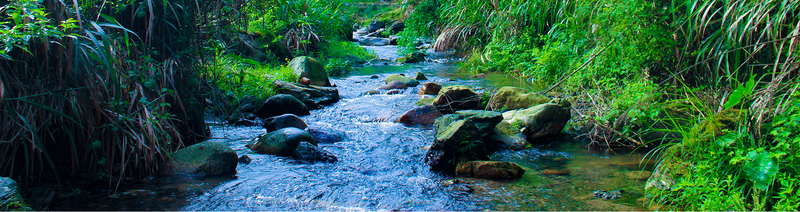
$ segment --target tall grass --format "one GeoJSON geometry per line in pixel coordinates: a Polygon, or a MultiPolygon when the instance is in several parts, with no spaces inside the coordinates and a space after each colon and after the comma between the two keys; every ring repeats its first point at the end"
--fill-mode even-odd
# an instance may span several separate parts
{"type": "Polygon", "coordinates": [[[37,33],[25,30],[13,32],[8,36],[22,36],[21,40],[12,42],[13,46],[2,53],[7,56],[0,61],[4,98],[0,104],[1,122],[0,141],[0,174],[26,182],[76,176],[86,179],[108,179],[110,186],[130,177],[152,177],[158,174],[159,164],[167,159],[171,152],[202,139],[206,135],[203,119],[203,106],[197,95],[199,86],[193,66],[192,39],[197,22],[193,11],[208,11],[197,7],[194,1],[149,1],[131,2],[102,1],[76,2],[15,0],[5,7],[3,21],[14,19],[2,25],[12,29],[29,25],[31,21],[44,25],[52,33],[37,33]]]}

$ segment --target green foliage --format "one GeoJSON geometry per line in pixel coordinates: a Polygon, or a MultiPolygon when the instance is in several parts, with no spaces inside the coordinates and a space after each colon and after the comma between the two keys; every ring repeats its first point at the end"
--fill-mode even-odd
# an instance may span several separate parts
{"type": "Polygon", "coordinates": [[[59,24],[54,23],[50,23],[51,20],[47,18],[47,14],[45,10],[38,1],[30,0],[15,0],[6,5],[0,7],[0,13],[9,16],[0,18],[0,41],[4,42],[0,51],[0,57],[9,60],[13,59],[8,54],[15,47],[19,48],[29,53],[27,47],[35,39],[46,39],[52,37],[56,39],[60,39],[65,36],[67,32],[77,27],[74,20],[70,18],[59,24]]]}
{"type": "Polygon", "coordinates": [[[321,51],[315,55],[319,60],[325,64],[326,70],[330,76],[340,76],[354,70],[354,65],[361,63],[375,57],[373,54],[371,54],[353,42],[345,41],[333,41],[322,45],[321,51]]]}
{"type": "Polygon", "coordinates": [[[292,82],[296,81],[297,77],[288,66],[283,66],[263,65],[253,60],[240,57],[231,54],[218,57],[216,62],[207,68],[207,75],[212,76],[211,83],[220,89],[231,92],[234,96],[234,100],[247,96],[254,96],[259,99],[266,99],[271,96],[277,94],[271,82],[274,80],[279,80],[292,82]]]}

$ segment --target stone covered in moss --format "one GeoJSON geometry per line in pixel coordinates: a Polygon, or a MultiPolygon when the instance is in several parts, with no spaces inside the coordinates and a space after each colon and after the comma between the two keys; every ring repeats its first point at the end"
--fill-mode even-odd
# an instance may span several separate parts
{"type": "Polygon", "coordinates": [[[238,156],[234,150],[225,143],[205,141],[187,147],[170,154],[169,163],[161,174],[185,174],[193,176],[211,176],[235,173],[238,162],[238,156]]]}
{"type": "Polygon", "coordinates": [[[306,131],[292,127],[287,127],[266,134],[259,137],[257,140],[246,145],[250,149],[259,153],[283,156],[290,156],[299,144],[299,143],[305,141],[317,145],[317,141],[306,131]]]}
{"type": "Polygon", "coordinates": [[[292,69],[294,73],[300,78],[305,77],[309,79],[311,85],[322,86],[331,86],[328,76],[323,64],[319,61],[313,58],[305,56],[301,56],[295,58],[290,61],[289,65],[292,69]]]}
{"type": "Polygon", "coordinates": [[[386,84],[390,84],[393,82],[398,81],[403,83],[407,86],[410,87],[414,87],[419,85],[420,84],[418,80],[412,79],[412,78],[397,74],[393,74],[386,77],[385,82],[386,84]]]}
{"type": "Polygon", "coordinates": [[[532,107],[533,106],[549,102],[550,98],[521,88],[515,87],[506,86],[501,88],[497,93],[493,95],[488,104],[488,108],[494,111],[509,110],[513,110],[532,107]]]}

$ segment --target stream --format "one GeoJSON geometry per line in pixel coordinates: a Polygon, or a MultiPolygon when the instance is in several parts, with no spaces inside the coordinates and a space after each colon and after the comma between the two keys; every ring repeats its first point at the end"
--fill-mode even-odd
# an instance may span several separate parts
{"type": "MultiPolygon", "coordinates": [[[[308,163],[281,156],[258,154],[244,147],[251,139],[267,131],[261,127],[240,127],[211,123],[212,141],[228,143],[240,156],[246,155],[253,160],[248,164],[239,163],[235,176],[201,178],[171,177],[157,179],[150,182],[124,186],[119,192],[109,194],[108,190],[84,191],[80,198],[57,204],[54,210],[188,210],[195,211],[224,210],[267,210],[271,211],[302,210],[368,211],[381,210],[445,210],[449,211],[484,210],[646,210],[642,197],[646,178],[652,170],[652,164],[639,166],[645,152],[597,150],[587,148],[585,143],[565,135],[522,151],[502,150],[491,155],[492,160],[513,162],[522,166],[526,171],[522,178],[514,180],[491,180],[451,176],[430,171],[423,159],[434,138],[434,131],[429,127],[409,127],[392,121],[408,110],[416,107],[415,102],[425,97],[417,94],[419,87],[411,87],[396,95],[363,95],[368,91],[383,85],[385,76],[397,73],[413,76],[418,71],[422,72],[430,79],[422,82],[434,82],[444,85],[468,85],[478,93],[498,89],[503,86],[536,87],[525,81],[492,74],[485,78],[473,79],[470,74],[456,71],[457,62],[435,63],[428,62],[419,64],[366,66],[347,76],[331,79],[331,83],[337,84],[342,100],[301,118],[311,126],[321,126],[343,131],[348,138],[341,142],[329,144],[320,143],[320,147],[336,155],[339,161],[333,163],[308,163]],[[624,189],[622,198],[610,200],[595,197],[592,191],[624,189]]],[[[379,55],[389,55],[396,47],[368,47],[379,55]]]]}

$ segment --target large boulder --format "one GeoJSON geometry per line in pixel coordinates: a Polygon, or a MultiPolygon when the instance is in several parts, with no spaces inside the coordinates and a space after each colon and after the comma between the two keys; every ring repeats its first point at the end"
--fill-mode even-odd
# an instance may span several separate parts
{"type": "Polygon", "coordinates": [[[284,128],[266,134],[259,137],[252,142],[247,144],[246,147],[259,153],[283,156],[290,156],[301,142],[305,141],[316,145],[317,141],[306,131],[292,127],[284,128]]]}
{"type": "Polygon", "coordinates": [[[428,163],[433,171],[453,172],[457,163],[462,161],[483,160],[489,159],[487,151],[484,144],[479,135],[477,126],[471,120],[458,120],[448,125],[445,129],[437,129],[436,137],[425,158],[425,162],[428,163]]]}
{"type": "Polygon", "coordinates": [[[442,113],[447,114],[453,113],[459,110],[469,110],[476,109],[480,104],[481,99],[479,95],[466,86],[456,85],[458,86],[449,86],[444,88],[439,92],[437,98],[433,101],[433,105],[437,107],[442,113]]]}
{"type": "Polygon", "coordinates": [[[464,119],[472,121],[478,128],[478,132],[481,137],[484,137],[490,134],[494,129],[497,124],[503,121],[502,113],[490,111],[478,110],[462,110],[455,113],[459,115],[464,119]]]}
{"type": "Polygon", "coordinates": [[[385,21],[379,20],[374,20],[368,25],[367,30],[367,32],[370,33],[375,32],[382,28],[384,28],[386,24],[385,21]]]}
{"type": "Polygon", "coordinates": [[[420,84],[418,80],[412,79],[412,78],[397,74],[393,74],[388,76],[387,76],[385,80],[386,84],[389,84],[393,82],[398,81],[403,83],[409,87],[414,87],[420,84]]]}
{"type": "Polygon", "coordinates": [[[255,113],[258,117],[262,118],[266,118],[279,115],[286,114],[294,114],[300,116],[306,115],[310,115],[309,109],[306,105],[293,95],[283,94],[279,94],[269,98],[255,113]]]}
{"type": "Polygon", "coordinates": [[[512,126],[507,122],[502,121],[496,125],[493,130],[489,135],[485,137],[487,144],[491,143],[493,148],[506,148],[514,150],[520,150],[525,149],[528,144],[527,140],[525,135],[521,133],[519,129],[512,126]]]}
{"type": "Polygon", "coordinates": [[[304,129],[308,128],[307,124],[299,117],[293,114],[284,114],[282,115],[276,116],[268,118],[265,122],[265,128],[269,131],[275,131],[283,128],[292,127],[300,129],[304,129]]]}
{"type": "Polygon", "coordinates": [[[442,87],[441,85],[433,82],[429,82],[422,84],[422,85],[418,93],[421,95],[426,95],[424,94],[433,95],[437,95],[440,91],[442,87]]]}
{"type": "Polygon", "coordinates": [[[531,141],[537,138],[549,135],[555,135],[560,133],[570,118],[570,110],[571,104],[569,101],[560,99],[553,99],[551,102],[531,107],[526,109],[510,111],[503,113],[504,120],[512,126],[518,127],[521,132],[526,135],[527,140],[531,141]]]}
{"type": "Polygon", "coordinates": [[[519,178],[523,175],[525,171],[522,167],[515,163],[509,162],[485,161],[473,161],[471,162],[459,163],[455,172],[457,175],[472,176],[470,177],[493,179],[512,179],[519,178]]]}
{"type": "Polygon", "coordinates": [[[10,178],[6,177],[0,177],[0,211],[32,211],[31,207],[28,207],[21,195],[19,191],[17,182],[10,178]]]}
{"type": "Polygon", "coordinates": [[[513,110],[527,108],[537,105],[549,102],[551,100],[546,96],[520,88],[507,86],[500,89],[497,93],[493,95],[488,104],[488,108],[494,111],[509,110],[513,110]]]}
{"type": "Polygon", "coordinates": [[[429,125],[433,124],[436,119],[442,116],[441,112],[434,106],[430,105],[427,105],[415,108],[408,111],[398,118],[395,122],[399,122],[408,125],[429,125]]]}
{"type": "Polygon", "coordinates": [[[184,174],[201,177],[228,174],[235,174],[238,161],[238,155],[231,147],[224,143],[217,142],[205,141],[187,147],[170,154],[169,161],[161,173],[165,175],[176,174],[184,174]]]}
{"type": "Polygon", "coordinates": [[[245,113],[252,113],[258,110],[264,102],[264,100],[251,95],[247,95],[239,99],[238,102],[239,107],[238,108],[239,111],[245,113]]]}
{"type": "Polygon", "coordinates": [[[414,52],[407,54],[397,59],[396,58],[396,62],[401,63],[415,63],[422,62],[426,61],[425,56],[425,54],[420,52],[414,52]]]}
{"type": "MultiPolygon", "coordinates": [[[[293,96],[302,102],[309,109],[319,109],[326,105],[332,104],[339,101],[340,98],[338,90],[334,87],[326,87],[310,85],[305,85],[277,80],[276,80],[271,83],[275,86],[276,91],[281,94],[287,94],[293,96]]],[[[279,115],[284,113],[280,113],[279,115]]]]}
{"type": "Polygon", "coordinates": [[[290,61],[289,65],[297,76],[301,78],[304,77],[309,79],[311,85],[322,86],[331,86],[328,76],[323,64],[319,61],[313,58],[305,56],[301,56],[295,58],[290,61]]]}
{"type": "Polygon", "coordinates": [[[337,160],[336,156],[329,152],[320,148],[317,146],[308,142],[303,141],[299,143],[299,144],[292,154],[293,158],[310,162],[318,162],[316,161],[325,162],[336,162],[337,160]]]}

